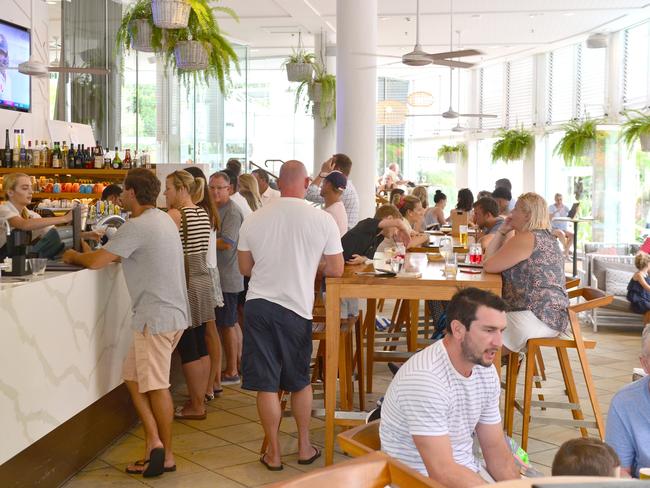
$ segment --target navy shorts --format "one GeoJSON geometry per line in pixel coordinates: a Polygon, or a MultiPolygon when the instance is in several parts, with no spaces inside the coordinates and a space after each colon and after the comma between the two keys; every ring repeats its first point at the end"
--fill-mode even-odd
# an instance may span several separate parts
{"type": "Polygon", "coordinates": [[[311,383],[310,364],[312,352],[312,321],[304,318],[290,310],[272,302],[262,299],[254,299],[246,302],[244,310],[247,325],[243,328],[243,349],[241,362],[243,379],[242,388],[255,391],[274,392],[281,390],[292,392],[299,392],[311,383]]]}
{"type": "Polygon", "coordinates": [[[205,333],[206,325],[202,324],[201,326],[185,329],[177,346],[177,349],[180,355],[182,364],[184,364],[195,361],[208,354],[205,338],[205,333]]]}
{"type": "Polygon", "coordinates": [[[229,293],[223,292],[223,298],[224,306],[215,308],[216,323],[218,327],[229,328],[234,326],[238,321],[238,316],[237,309],[239,293],[229,293]]]}

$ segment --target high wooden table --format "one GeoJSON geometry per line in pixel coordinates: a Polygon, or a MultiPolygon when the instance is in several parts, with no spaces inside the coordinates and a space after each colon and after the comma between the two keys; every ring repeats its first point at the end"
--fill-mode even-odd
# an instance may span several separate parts
{"type": "MultiPolygon", "coordinates": [[[[373,271],[373,265],[346,266],[342,278],[326,278],[326,365],[325,398],[325,461],[327,466],[332,463],[335,436],[336,384],[337,368],[328,366],[338,364],[338,357],[340,322],[340,298],[369,298],[368,314],[374,313],[376,299],[437,300],[449,300],[461,288],[474,287],[491,291],[500,296],[502,283],[500,274],[470,274],[458,272],[455,278],[445,279],[442,262],[429,262],[424,253],[408,253],[406,257],[405,272],[417,271],[423,275],[419,278],[413,278],[362,276],[355,274],[360,271],[373,271]]],[[[417,327],[411,326],[409,330],[409,347],[417,342],[417,327]]],[[[411,322],[417,322],[419,312],[417,307],[411,307],[411,322]]],[[[374,326],[374,321],[368,321],[369,326],[374,326]]],[[[382,263],[381,267],[386,269],[387,265],[382,263]]]]}
{"type": "Polygon", "coordinates": [[[580,222],[593,222],[595,218],[591,217],[572,218],[566,217],[557,217],[551,220],[554,222],[568,222],[573,223],[573,248],[572,271],[572,276],[575,277],[577,276],[577,259],[578,237],[578,226],[580,222]]]}

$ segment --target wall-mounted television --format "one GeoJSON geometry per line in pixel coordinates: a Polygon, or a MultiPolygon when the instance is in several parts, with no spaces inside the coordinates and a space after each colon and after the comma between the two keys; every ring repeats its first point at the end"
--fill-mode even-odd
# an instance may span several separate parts
{"type": "Polygon", "coordinates": [[[0,108],[24,112],[29,112],[31,105],[31,81],[29,76],[18,72],[17,66],[29,59],[31,50],[30,33],[29,29],[16,25],[0,19],[0,108]]]}

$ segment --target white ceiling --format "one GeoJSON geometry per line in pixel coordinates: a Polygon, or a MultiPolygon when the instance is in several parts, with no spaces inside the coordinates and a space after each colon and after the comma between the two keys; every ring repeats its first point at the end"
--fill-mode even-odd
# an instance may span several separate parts
{"type": "MultiPolygon", "coordinates": [[[[454,0],[454,30],[461,30],[463,46],[477,48],[486,53],[484,57],[472,60],[477,62],[539,50],[594,32],[613,31],[650,16],[650,0],[454,0]]],[[[253,58],[288,54],[297,44],[297,32],[302,32],[303,43],[308,47],[313,47],[313,34],[322,30],[330,32],[333,44],[335,40],[336,18],[336,0],[223,0],[214,4],[232,7],[240,17],[239,24],[226,17],[218,18],[222,27],[232,38],[250,45],[253,58]]],[[[411,50],[414,44],[416,0],[378,0],[378,53],[400,55],[411,50]]],[[[432,52],[448,49],[450,32],[449,17],[450,8],[448,0],[420,0],[422,45],[425,51],[432,52]]]]}

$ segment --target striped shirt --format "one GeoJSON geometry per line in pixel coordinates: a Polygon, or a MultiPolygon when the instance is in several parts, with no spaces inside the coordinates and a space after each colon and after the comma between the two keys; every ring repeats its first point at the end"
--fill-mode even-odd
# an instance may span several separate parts
{"type": "Polygon", "coordinates": [[[179,229],[181,240],[185,254],[190,255],[203,253],[207,253],[211,230],[209,216],[203,208],[199,207],[186,207],[180,210],[185,214],[187,225],[187,246],[184,240],[183,233],[183,228],[179,229]]]}
{"type": "Polygon", "coordinates": [[[427,471],[412,436],[449,436],[455,462],[475,472],[479,471],[480,465],[473,453],[473,434],[477,424],[496,424],[500,422],[499,404],[500,386],[494,367],[474,366],[469,377],[463,376],[453,367],[442,339],[411,357],[400,369],[388,388],[382,407],[380,429],[381,447],[383,451],[427,476],[427,471]]]}

